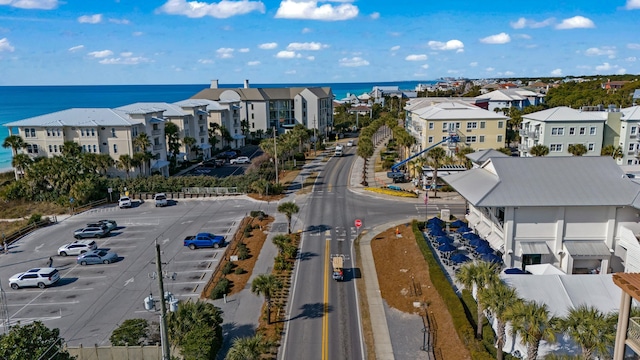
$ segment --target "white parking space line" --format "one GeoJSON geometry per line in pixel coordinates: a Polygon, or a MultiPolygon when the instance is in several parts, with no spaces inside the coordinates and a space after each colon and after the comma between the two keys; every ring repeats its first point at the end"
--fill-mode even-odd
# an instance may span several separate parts
{"type": "Polygon", "coordinates": [[[89,288],[83,287],[81,288],[62,289],[50,288],[45,289],[47,290],[25,289],[21,289],[19,293],[10,292],[6,292],[7,297],[8,296],[15,295],[19,295],[20,293],[40,293],[39,295],[45,292],[46,291],[51,293],[68,292],[90,291],[94,291],[94,288],[89,288]]]}
{"type": "Polygon", "coordinates": [[[216,259],[203,259],[201,260],[175,260],[171,262],[176,263],[192,263],[209,262],[216,262],[220,260],[216,259]]]}
{"type": "Polygon", "coordinates": [[[176,285],[182,285],[199,284],[203,284],[208,282],[206,281],[193,281],[189,282],[175,282],[167,283],[173,286],[176,285]]]}
{"type": "MultiPolygon", "coordinates": [[[[77,304],[81,302],[77,300],[76,301],[62,302],[50,302],[40,303],[22,304],[8,303],[7,306],[8,307],[29,306],[43,306],[64,305],[77,304]]],[[[13,316],[11,320],[14,320],[13,316]]]]}

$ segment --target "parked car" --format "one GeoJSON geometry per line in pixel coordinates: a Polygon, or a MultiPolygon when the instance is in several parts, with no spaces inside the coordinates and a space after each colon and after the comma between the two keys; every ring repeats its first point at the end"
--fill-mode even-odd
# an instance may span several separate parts
{"type": "Polygon", "coordinates": [[[209,247],[218,248],[225,245],[225,238],[222,236],[217,236],[213,234],[209,233],[199,233],[194,236],[187,236],[184,240],[183,245],[188,247],[189,249],[194,250],[198,248],[202,248],[209,247]]]}
{"type": "Polygon", "coordinates": [[[83,266],[90,264],[108,264],[117,261],[118,256],[115,252],[111,252],[106,250],[94,250],[80,255],[77,259],[77,263],[83,266]]]}
{"type": "Polygon", "coordinates": [[[222,167],[226,161],[225,159],[210,159],[203,161],[202,166],[211,168],[215,168],[222,167]]]}
{"type": "Polygon", "coordinates": [[[226,151],[218,154],[216,157],[216,158],[221,159],[233,159],[239,156],[239,152],[234,150],[229,150],[231,151],[226,151]]]}
{"type": "Polygon", "coordinates": [[[132,205],[131,199],[129,197],[125,196],[119,198],[119,208],[130,208],[132,205]]]}
{"type": "Polygon", "coordinates": [[[84,228],[78,229],[74,231],[74,238],[78,239],[89,238],[101,238],[107,235],[109,231],[106,225],[100,226],[89,226],[84,228]]]}
{"type": "Polygon", "coordinates": [[[100,220],[94,223],[87,223],[87,227],[98,227],[103,226],[103,225],[107,227],[107,231],[110,232],[113,230],[117,229],[117,224],[115,220],[100,220]]]}
{"type": "Polygon", "coordinates": [[[167,199],[166,194],[162,193],[158,193],[154,195],[155,207],[162,207],[167,206],[168,202],[167,199]]]}
{"type": "Polygon", "coordinates": [[[55,284],[60,278],[57,268],[47,267],[45,268],[36,268],[28,270],[25,272],[16,274],[10,277],[9,282],[12,289],[16,290],[23,287],[38,287],[42,289],[46,288],[48,286],[55,284]]]}
{"type": "Polygon", "coordinates": [[[58,250],[58,254],[62,256],[72,255],[76,255],[80,254],[97,249],[97,245],[95,241],[91,240],[78,240],[71,243],[61,246],[58,250]]]}
{"type": "Polygon", "coordinates": [[[246,164],[251,163],[251,160],[246,156],[241,156],[234,159],[231,159],[230,162],[232,164],[246,164]]]}

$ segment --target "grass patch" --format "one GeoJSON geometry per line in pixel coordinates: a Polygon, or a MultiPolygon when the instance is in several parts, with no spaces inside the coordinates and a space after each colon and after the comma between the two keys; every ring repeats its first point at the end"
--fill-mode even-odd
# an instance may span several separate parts
{"type": "Polygon", "coordinates": [[[24,219],[26,220],[13,221],[9,222],[0,222],[0,234],[3,234],[7,235],[11,234],[20,229],[24,227],[28,224],[28,219],[24,219]]]}
{"type": "Polygon", "coordinates": [[[44,202],[31,202],[20,200],[12,200],[4,203],[0,208],[0,219],[9,219],[28,218],[34,214],[40,214],[44,216],[65,214],[69,209],[54,203],[44,202]]]}
{"type": "Polygon", "coordinates": [[[317,178],[319,174],[319,172],[313,172],[305,179],[302,185],[302,188],[296,193],[299,195],[310,193],[317,178]]]}

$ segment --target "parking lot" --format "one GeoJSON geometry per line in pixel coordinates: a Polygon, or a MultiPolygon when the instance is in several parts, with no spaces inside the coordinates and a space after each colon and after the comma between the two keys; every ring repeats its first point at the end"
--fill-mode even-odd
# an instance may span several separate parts
{"type": "Polygon", "coordinates": [[[183,239],[198,232],[210,232],[231,239],[241,219],[253,209],[274,213],[276,205],[257,202],[244,197],[224,197],[202,199],[185,199],[163,208],[155,208],[152,200],[129,209],[120,209],[115,206],[96,209],[69,218],[59,223],[32,233],[12,245],[8,254],[0,255],[0,277],[6,297],[11,324],[19,322],[23,324],[38,320],[43,321],[49,328],[59,328],[61,335],[70,346],[108,345],[111,332],[125,320],[131,318],[144,318],[157,321],[160,313],[145,311],[142,300],[150,294],[159,299],[155,259],[155,242],[161,245],[165,289],[181,301],[197,299],[223,253],[224,248],[190,250],[183,246],[183,239]],[[116,252],[120,258],[115,263],[83,266],[76,264],[76,256],[59,257],[56,251],[60,246],[74,241],[72,232],[88,223],[102,219],[116,220],[119,226],[108,237],[97,239],[98,248],[116,252]],[[48,266],[49,257],[53,257],[53,266],[59,270],[61,278],[57,284],[43,290],[37,288],[11,289],[7,281],[11,275],[33,268],[48,266]]]}

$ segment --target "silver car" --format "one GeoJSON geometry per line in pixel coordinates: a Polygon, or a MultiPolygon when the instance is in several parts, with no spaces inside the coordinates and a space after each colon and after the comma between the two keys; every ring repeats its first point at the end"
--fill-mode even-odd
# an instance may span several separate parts
{"type": "Polygon", "coordinates": [[[94,238],[101,238],[107,235],[109,231],[107,225],[101,225],[97,226],[89,226],[84,228],[78,229],[74,231],[74,236],[76,239],[80,239],[93,237],[94,238]]]}
{"type": "Polygon", "coordinates": [[[83,254],[83,253],[97,249],[97,245],[95,241],[91,240],[79,240],[72,243],[61,246],[58,250],[58,254],[62,256],[83,254]]]}
{"type": "Polygon", "coordinates": [[[105,250],[94,250],[80,255],[77,259],[77,263],[81,265],[98,264],[109,264],[114,262],[118,260],[118,256],[116,253],[105,250]]]}

